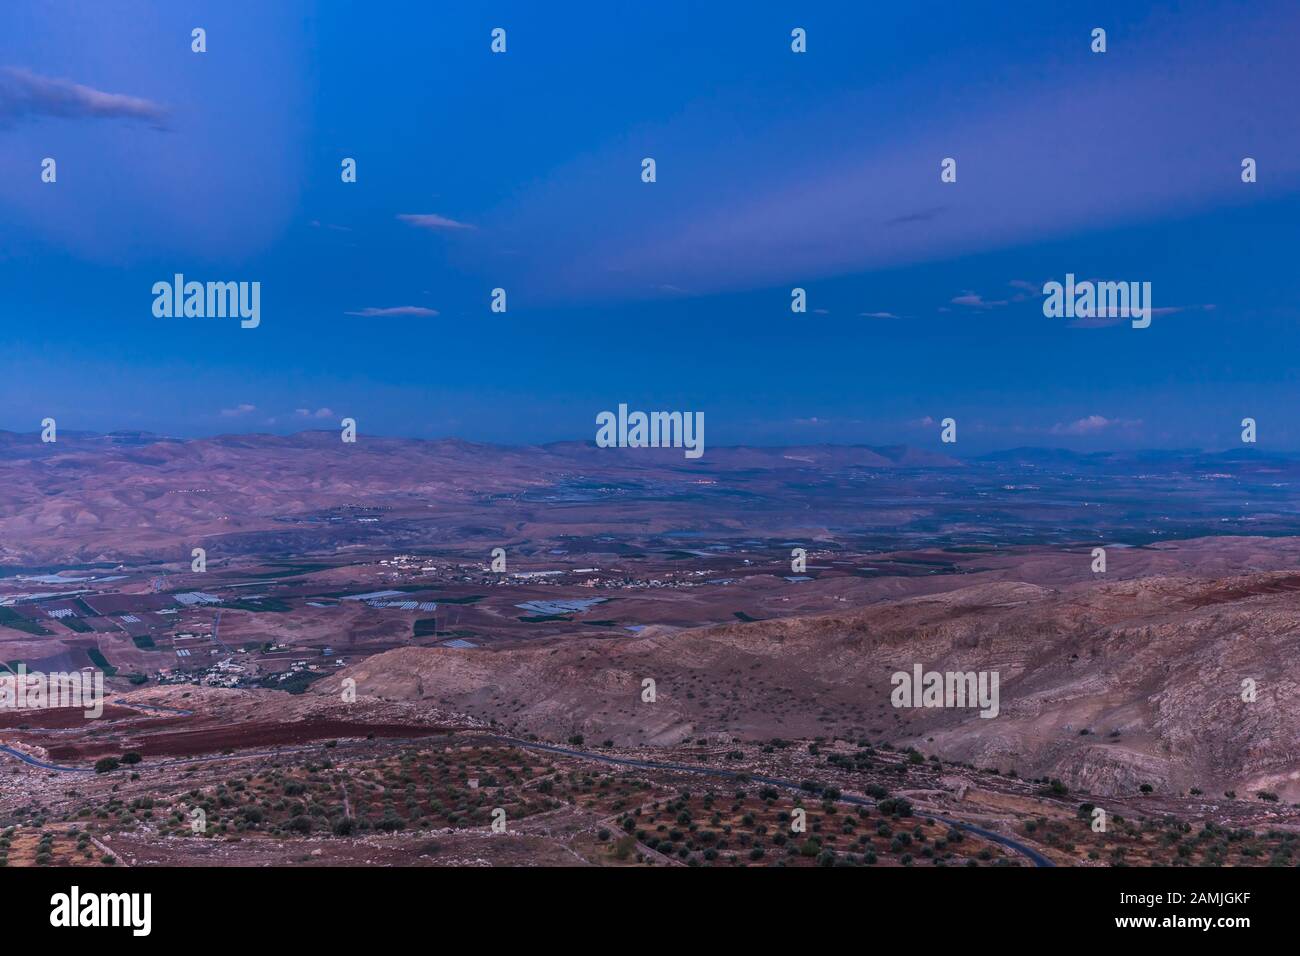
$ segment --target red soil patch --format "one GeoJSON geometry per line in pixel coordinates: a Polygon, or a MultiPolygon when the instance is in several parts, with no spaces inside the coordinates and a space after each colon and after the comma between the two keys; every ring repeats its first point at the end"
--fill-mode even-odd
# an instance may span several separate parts
{"type": "Polygon", "coordinates": [[[221,752],[227,749],[237,751],[308,743],[321,740],[373,736],[379,738],[414,738],[440,735],[468,728],[391,724],[371,724],[329,719],[310,719],[288,723],[269,722],[228,725],[178,732],[153,734],[146,736],[129,735],[125,743],[111,740],[57,745],[48,747],[51,759],[63,761],[95,758],[106,755],[116,755],[127,749],[140,753],[143,757],[177,757],[221,752]]]}
{"type": "Polygon", "coordinates": [[[103,720],[115,720],[138,717],[139,712],[105,703],[102,714],[98,719],[86,718],[84,709],[78,707],[29,710],[0,710],[0,729],[12,729],[21,726],[43,729],[66,729],[84,726],[90,727],[103,720]]]}

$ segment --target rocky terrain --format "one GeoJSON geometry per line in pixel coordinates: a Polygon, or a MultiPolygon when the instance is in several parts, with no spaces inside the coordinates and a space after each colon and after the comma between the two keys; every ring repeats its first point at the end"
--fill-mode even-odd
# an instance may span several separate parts
{"type": "Polygon", "coordinates": [[[966,460],[904,447],[717,448],[692,461],[670,450],[598,449],[581,443],[521,448],[364,437],[354,447],[322,432],[182,441],[137,434],[0,435],[0,662],[7,668],[102,672],[109,701],[98,719],[67,708],[0,711],[0,865],[307,864],[826,865],[1293,864],[1300,847],[1300,522],[1292,498],[1300,460],[1238,452],[1089,455],[1024,449],[966,460]],[[895,695],[927,674],[966,675],[993,698],[918,706],[895,695]],[[1114,817],[1113,832],[1089,828],[1096,805],[1114,817]],[[211,830],[190,830],[193,809],[209,813],[211,830]],[[808,810],[810,831],[791,830],[794,810],[808,810]],[[490,829],[495,808],[511,818],[505,833],[490,829]],[[207,550],[206,569],[190,566],[192,547],[207,550]],[[493,548],[508,551],[509,567],[493,567],[493,548]]]}
{"type": "Polygon", "coordinates": [[[1291,802],[1300,797],[1300,574],[1279,571],[1213,579],[1162,577],[1054,588],[1003,581],[877,604],[843,613],[607,639],[570,638],[486,652],[402,647],[343,670],[364,693],[400,700],[422,700],[556,740],[577,733],[622,744],[674,744],[702,734],[755,739],[833,734],[882,738],[956,760],[1031,776],[1048,776],[1093,793],[1132,793],[1145,784],[1164,791],[1214,788],[1272,792],[1291,802]],[[1000,677],[1000,712],[990,719],[971,709],[893,707],[890,676],[919,664],[927,671],[996,671],[1000,677]],[[655,680],[656,700],[642,702],[642,681],[655,680]],[[1241,699],[1247,678],[1256,682],[1254,701],[1241,699]]]}

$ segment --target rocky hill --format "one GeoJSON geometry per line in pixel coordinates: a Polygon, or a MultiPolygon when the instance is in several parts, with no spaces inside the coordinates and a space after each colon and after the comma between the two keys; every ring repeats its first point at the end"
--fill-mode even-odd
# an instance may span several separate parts
{"type": "Polygon", "coordinates": [[[341,674],[357,680],[359,693],[431,703],[497,721],[500,726],[562,740],[574,734],[624,744],[666,744],[719,734],[750,739],[846,734],[916,746],[925,753],[1026,776],[1048,776],[1093,793],[1132,792],[1145,783],[1162,790],[1219,787],[1272,791],[1289,801],[1300,796],[1300,574],[1272,572],[1209,580],[1166,576],[1056,589],[1021,583],[993,583],[875,605],[841,614],[719,626],[623,639],[562,638],[499,651],[407,647],[375,656],[341,674]],[[920,664],[924,671],[997,671],[1000,712],[986,719],[974,709],[893,707],[891,675],[920,664]],[[656,701],[642,702],[644,679],[655,680],[656,701]],[[1254,701],[1241,699],[1246,679],[1257,682],[1254,701]]]}

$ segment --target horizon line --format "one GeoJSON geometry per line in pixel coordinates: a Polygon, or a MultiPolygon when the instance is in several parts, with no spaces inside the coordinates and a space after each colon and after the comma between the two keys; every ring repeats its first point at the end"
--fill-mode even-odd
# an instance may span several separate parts
{"type": "MultiPolygon", "coordinates": [[[[243,438],[289,438],[338,433],[335,428],[311,428],[288,432],[259,431],[241,432],[218,432],[210,434],[186,436],[141,429],[116,429],[107,431],[60,429],[62,435],[81,438],[102,438],[136,436],[171,442],[184,443],[243,438]]],[[[974,458],[1019,451],[1058,452],[1074,456],[1129,455],[1148,453],[1192,453],[1220,455],[1239,449],[1233,446],[1216,449],[1197,446],[1153,446],[1078,450],[1060,445],[1017,444],[996,447],[976,453],[974,458]]],[[[878,450],[883,449],[904,449],[955,458],[963,457],[961,452],[947,447],[936,449],[906,442],[888,442],[877,444],[823,441],[812,443],[757,443],[711,444],[710,449],[777,450],[817,448],[878,450]]],[[[559,446],[583,446],[598,449],[594,439],[563,439],[546,442],[510,443],[471,439],[453,435],[431,438],[400,434],[372,432],[364,434],[373,439],[427,443],[455,442],[491,448],[513,449],[526,448],[542,449],[559,446]]],[[[39,445],[41,430],[23,431],[0,428],[0,436],[31,437],[39,445]]],[[[1285,457],[1300,457],[1300,448],[1292,449],[1271,449],[1266,453],[1285,457]]],[[[672,451],[672,448],[648,448],[644,450],[672,451]]],[[[640,451],[640,447],[620,450],[640,451]]]]}

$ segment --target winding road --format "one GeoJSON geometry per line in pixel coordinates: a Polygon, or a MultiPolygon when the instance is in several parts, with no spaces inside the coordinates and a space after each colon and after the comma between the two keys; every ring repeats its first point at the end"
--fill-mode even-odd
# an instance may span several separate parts
{"type": "MultiPolygon", "coordinates": [[[[484,734],[489,740],[526,749],[589,760],[612,765],[680,772],[726,779],[736,779],[744,775],[747,780],[800,793],[806,792],[800,784],[782,779],[711,767],[692,766],[683,764],[612,756],[494,734],[484,734]]],[[[1027,858],[1037,867],[1054,867],[1054,863],[1038,851],[1005,835],[940,815],[921,812],[917,815],[968,832],[1005,847],[1027,858]]],[[[47,770],[72,773],[94,773],[93,769],[64,766],[46,763],[7,746],[0,745],[0,753],[8,754],[30,765],[47,770]]],[[[277,755],[285,751],[270,751],[263,753],[187,758],[162,762],[159,766],[194,763],[262,755],[277,755]]],[[[875,807],[878,802],[870,798],[842,793],[836,801],[858,806],[875,807]]],[[[114,702],[143,709],[188,713],[175,709],[129,703],[120,699],[114,702]]],[[[292,749],[316,749],[310,747],[292,749]]]]}
{"type": "MultiPolygon", "coordinates": [[[[538,743],[494,735],[492,739],[519,747],[592,760],[609,764],[650,769],[670,770],[708,776],[735,779],[744,775],[748,780],[798,792],[806,792],[799,784],[786,780],[724,769],[627,758],[618,758],[554,745],[538,743]]],[[[938,815],[920,812],[922,818],[940,822],[999,844],[1026,857],[1037,867],[1054,867],[1054,862],[1032,848],[1011,838],[987,829],[938,815]]],[[[842,794],[836,799],[840,802],[861,806],[875,807],[877,801],[864,797],[842,794]]]]}
{"type": "Polygon", "coordinates": [[[6,745],[0,745],[0,752],[12,756],[25,763],[42,769],[61,772],[76,773],[93,773],[93,768],[70,767],[47,763],[6,745]]]}
{"type": "MultiPolygon", "coordinates": [[[[42,761],[10,746],[0,744],[0,753],[9,755],[29,765],[46,770],[68,773],[94,773],[93,768],[63,766],[42,761]]],[[[155,705],[140,704],[119,698],[111,702],[143,711],[169,713],[180,715],[191,715],[192,711],[155,705]]]]}

